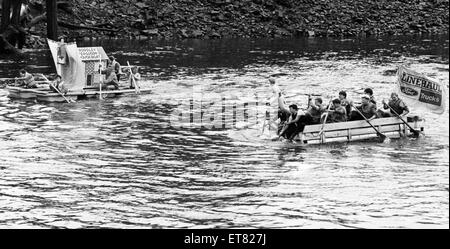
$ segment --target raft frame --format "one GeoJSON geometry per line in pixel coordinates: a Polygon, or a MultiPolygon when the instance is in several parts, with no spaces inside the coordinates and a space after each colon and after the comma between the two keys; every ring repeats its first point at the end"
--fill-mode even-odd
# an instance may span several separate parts
{"type": "MultiPolygon", "coordinates": [[[[13,99],[36,100],[42,102],[66,102],[66,99],[63,97],[74,100],[81,99],[98,98],[101,92],[102,98],[111,98],[122,95],[132,93],[136,94],[136,90],[124,87],[122,87],[117,90],[104,90],[100,92],[98,89],[92,88],[85,88],[81,91],[73,92],[67,92],[64,97],[60,94],[54,92],[47,87],[33,88],[31,89],[19,87],[13,87],[9,86],[5,88],[9,91],[8,97],[13,99]]],[[[147,93],[152,91],[151,87],[144,89],[140,89],[139,92],[142,93],[147,93]]]]}
{"type": "MultiPolygon", "coordinates": [[[[305,126],[301,140],[298,134],[294,140],[299,141],[303,140],[304,144],[322,144],[336,142],[347,142],[371,139],[377,138],[378,136],[377,132],[371,127],[367,121],[363,120],[359,120],[355,121],[351,121],[335,123],[328,123],[324,125],[320,124],[305,126]],[[319,134],[323,127],[323,131],[322,135],[319,134]]],[[[398,138],[412,136],[413,132],[407,126],[404,122],[397,117],[388,117],[386,118],[379,118],[371,120],[371,124],[377,128],[380,132],[390,138],[398,138]]],[[[406,119],[409,125],[417,131],[423,132],[424,128],[422,124],[423,120],[416,116],[409,115],[406,119]]]]}

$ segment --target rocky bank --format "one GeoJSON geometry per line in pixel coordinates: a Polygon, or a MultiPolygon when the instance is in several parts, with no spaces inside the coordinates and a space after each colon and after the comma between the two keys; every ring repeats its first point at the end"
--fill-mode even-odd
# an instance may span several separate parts
{"type": "Polygon", "coordinates": [[[142,36],[153,38],[210,38],[233,37],[271,37],[294,36],[314,36],[345,37],[361,35],[365,36],[402,34],[409,33],[448,33],[449,23],[448,13],[449,9],[449,0],[379,0],[375,1],[371,0],[168,0],[164,1],[134,0],[117,1],[107,0],[81,0],[73,2],[74,19],[67,15],[63,17],[75,23],[90,26],[118,29],[118,32],[100,31],[87,31],[75,32],[81,35],[100,33],[113,36],[121,35],[142,36]]]}

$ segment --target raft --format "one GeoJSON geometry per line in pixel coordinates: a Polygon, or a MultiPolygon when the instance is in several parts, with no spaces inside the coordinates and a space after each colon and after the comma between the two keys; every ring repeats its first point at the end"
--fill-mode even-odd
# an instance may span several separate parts
{"type": "Polygon", "coordinates": [[[24,100],[30,99],[34,99],[36,98],[38,93],[42,91],[44,89],[35,88],[31,89],[19,87],[7,86],[6,89],[8,92],[8,96],[9,98],[18,99],[26,99],[24,100]]]}
{"type": "MultiPolygon", "coordinates": [[[[351,121],[335,123],[328,123],[324,125],[321,124],[305,126],[304,133],[303,131],[302,140],[298,135],[294,140],[299,141],[303,140],[304,144],[322,144],[336,142],[348,142],[362,140],[374,139],[378,137],[377,132],[364,120],[359,120],[357,121],[351,121]],[[323,132],[321,135],[320,133],[323,126],[323,132]]],[[[402,120],[396,117],[390,117],[386,118],[379,118],[371,120],[371,124],[377,128],[380,132],[390,138],[398,138],[412,136],[413,133],[402,120]]],[[[423,121],[420,117],[410,115],[405,119],[408,124],[417,131],[424,132],[423,121]]]]}
{"type": "Polygon", "coordinates": [[[119,82],[119,89],[114,90],[106,89],[99,90],[98,87],[104,80],[105,76],[103,72],[107,65],[108,56],[102,47],[77,47],[76,43],[70,43],[58,42],[48,39],[49,48],[52,55],[57,73],[63,79],[65,88],[68,90],[63,97],[62,93],[56,93],[49,88],[50,81],[42,74],[35,74],[45,80],[35,83],[47,83],[43,85],[38,85],[38,88],[26,88],[14,86],[10,86],[6,87],[9,97],[13,99],[34,100],[45,102],[69,102],[73,100],[95,98],[110,98],[126,94],[132,94],[148,93],[153,90],[149,88],[139,88],[139,91],[130,88],[130,81],[133,81],[135,86],[139,87],[135,80],[133,72],[131,70],[132,66],[121,67],[129,70],[125,82],[119,82]]]}
{"type": "MultiPolygon", "coordinates": [[[[91,88],[86,88],[81,91],[71,92],[64,94],[64,97],[60,94],[52,91],[48,88],[37,88],[31,89],[19,87],[5,87],[8,92],[8,97],[13,99],[36,100],[42,102],[66,102],[65,98],[74,100],[78,100],[94,98],[99,98],[101,93],[101,98],[111,98],[116,97],[127,94],[136,94],[136,90],[122,87],[117,90],[103,90],[100,92],[99,90],[91,88]]],[[[152,91],[152,89],[149,88],[145,89],[140,89],[140,93],[148,93],[152,91]]]]}

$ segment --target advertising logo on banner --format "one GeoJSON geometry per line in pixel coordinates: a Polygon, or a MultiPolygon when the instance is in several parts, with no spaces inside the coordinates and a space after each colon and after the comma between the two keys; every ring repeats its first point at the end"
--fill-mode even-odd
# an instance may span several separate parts
{"type": "Polygon", "coordinates": [[[440,114],[444,113],[446,106],[446,100],[447,96],[445,86],[439,82],[424,75],[408,69],[402,66],[400,66],[397,73],[398,78],[397,83],[397,92],[402,99],[411,107],[420,108],[425,108],[436,114],[440,114]]]}

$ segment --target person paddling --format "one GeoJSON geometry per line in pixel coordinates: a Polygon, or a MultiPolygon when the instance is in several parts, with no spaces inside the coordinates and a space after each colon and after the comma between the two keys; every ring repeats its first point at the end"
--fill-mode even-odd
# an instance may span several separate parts
{"type": "Polygon", "coordinates": [[[375,104],[373,104],[370,100],[370,96],[364,94],[361,98],[362,102],[360,106],[354,106],[360,111],[352,111],[351,116],[351,120],[364,120],[364,117],[368,119],[369,121],[376,118],[377,116],[377,112],[375,104]],[[365,116],[361,116],[361,115],[361,114],[365,116]]]}
{"type": "Polygon", "coordinates": [[[134,67],[129,69],[130,75],[130,89],[135,89],[136,85],[139,85],[138,82],[141,78],[141,76],[139,72],[139,67],[134,67]]]}
{"type": "Polygon", "coordinates": [[[369,101],[375,105],[376,108],[377,104],[377,103],[374,96],[373,90],[371,88],[367,88],[364,90],[364,94],[368,95],[369,97],[369,101]]]}
{"type": "Polygon", "coordinates": [[[329,115],[328,120],[327,118],[327,123],[343,122],[347,121],[347,112],[345,107],[343,105],[342,107],[341,100],[339,99],[334,99],[332,102],[332,106],[330,110],[328,111],[329,115]]]}
{"type": "Polygon", "coordinates": [[[350,113],[351,115],[351,106],[352,102],[351,101],[347,99],[347,93],[344,91],[340,91],[339,94],[339,99],[341,102],[341,107],[342,105],[345,109],[347,114],[347,121],[349,118],[350,113]]]}
{"type": "Polygon", "coordinates": [[[19,70],[20,78],[15,78],[16,83],[18,80],[19,82],[19,86],[26,88],[37,88],[37,85],[35,81],[34,76],[23,69],[19,70]]]}
{"type": "Polygon", "coordinates": [[[49,83],[49,87],[53,92],[58,93],[58,91],[64,94],[66,94],[68,90],[67,89],[64,84],[64,81],[63,81],[61,76],[59,75],[57,75],[54,81],[49,83]]]}
{"type": "Polygon", "coordinates": [[[306,125],[319,124],[322,113],[326,110],[322,103],[322,99],[319,97],[313,101],[311,100],[309,104],[309,108],[307,109],[306,113],[298,109],[297,105],[290,105],[289,108],[290,117],[288,122],[286,122],[285,126],[281,132],[279,137],[283,137],[289,140],[293,140],[298,133],[302,133],[306,125]]]}
{"type": "Polygon", "coordinates": [[[298,133],[298,123],[300,119],[301,116],[305,116],[303,114],[299,112],[298,106],[295,104],[291,104],[289,107],[289,111],[290,115],[288,120],[284,125],[279,135],[279,138],[285,138],[289,140],[290,141],[292,141],[298,133]]]}
{"type": "Polygon", "coordinates": [[[408,106],[399,98],[397,93],[391,93],[391,97],[388,102],[387,104],[384,99],[382,100],[383,108],[384,109],[388,109],[388,111],[379,110],[378,113],[380,117],[395,117],[398,115],[394,114],[396,113],[403,117],[410,113],[408,106]],[[394,110],[396,112],[394,113],[393,112],[394,110]]]}

